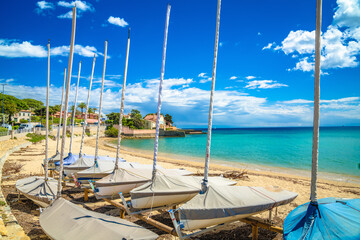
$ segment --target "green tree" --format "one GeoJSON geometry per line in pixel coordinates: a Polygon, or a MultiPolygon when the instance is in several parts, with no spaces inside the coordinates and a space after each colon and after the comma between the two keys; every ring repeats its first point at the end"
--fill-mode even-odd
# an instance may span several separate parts
{"type": "Polygon", "coordinates": [[[172,126],[173,123],[172,116],[168,114],[166,114],[164,118],[165,118],[166,123],[170,123],[172,126]]]}
{"type": "Polygon", "coordinates": [[[3,96],[4,98],[4,113],[9,115],[9,121],[10,123],[13,115],[21,110],[28,110],[29,108],[29,107],[24,101],[13,96],[4,94],[0,94],[0,106],[2,106],[3,96]]]}
{"type": "Polygon", "coordinates": [[[56,105],[52,107],[54,111],[54,113],[59,112],[60,112],[61,105],[56,105]]]}
{"type": "Polygon", "coordinates": [[[28,106],[29,107],[33,109],[36,109],[41,107],[44,106],[43,102],[33,99],[28,98],[26,99],[21,100],[26,103],[28,106]]]}
{"type": "Polygon", "coordinates": [[[106,115],[108,119],[112,121],[114,125],[115,123],[116,125],[119,124],[120,113],[117,113],[113,112],[111,113],[106,115]]]}
{"type": "Polygon", "coordinates": [[[83,118],[83,111],[86,107],[86,104],[83,102],[82,102],[78,104],[78,108],[82,109],[81,110],[81,118],[83,118]]]}
{"type": "MultiPolygon", "coordinates": [[[[132,120],[134,128],[139,129],[143,129],[145,124],[144,125],[144,121],[141,114],[140,115],[140,111],[135,109],[132,109],[130,114],[131,118],[132,119],[128,119],[131,120],[132,120]]],[[[129,122],[131,121],[127,121],[129,122]]],[[[129,126],[130,128],[130,125],[129,126]]]]}

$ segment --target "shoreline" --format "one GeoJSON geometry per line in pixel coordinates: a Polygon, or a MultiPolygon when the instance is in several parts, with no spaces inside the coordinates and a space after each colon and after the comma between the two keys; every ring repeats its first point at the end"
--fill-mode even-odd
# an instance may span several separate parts
{"type": "MultiPolygon", "coordinates": [[[[262,172],[269,172],[274,174],[281,173],[279,174],[294,175],[300,177],[310,178],[311,174],[311,170],[296,169],[284,167],[255,164],[236,162],[229,161],[217,159],[210,159],[211,165],[214,164],[222,166],[229,168],[234,168],[244,170],[248,170],[262,172]]],[[[360,184],[360,176],[349,175],[345,175],[337,173],[325,172],[319,171],[317,176],[321,179],[340,182],[360,184]]],[[[184,155],[168,153],[160,152],[158,154],[159,158],[171,159],[177,161],[188,161],[196,163],[204,164],[204,160],[203,158],[184,155]]],[[[121,146],[121,151],[126,151],[128,154],[131,153],[136,156],[145,157],[151,159],[153,158],[153,151],[137,148],[125,147],[121,146]]],[[[110,142],[114,139],[112,138],[105,138],[104,143],[108,146],[116,149],[116,145],[110,142]]]]}
{"type": "MultiPolygon", "coordinates": [[[[25,177],[37,175],[43,176],[44,172],[42,165],[44,157],[45,142],[43,141],[31,145],[27,148],[10,155],[5,163],[3,170],[2,187],[3,192],[12,212],[23,229],[31,238],[42,239],[48,239],[42,230],[39,223],[38,206],[29,200],[17,201],[18,197],[15,186],[17,180],[25,177]],[[19,172],[14,173],[15,166],[22,164],[19,172]]],[[[290,173],[276,173],[269,171],[252,170],[241,168],[236,168],[219,164],[213,161],[210,163],[209,176],[217,176],[222,174],[226,177],[236,182],[236,186],[275,188],[283,189],[297,193],[298,195],[291,203],[278,207],[277,216],[273,218],[275,225],[281,227],[286,216],[295,208],[309,201],[311,180],[307,177],[298,176],[290,173]]],[[[318,198],[334,197],[345,198],[358,198],[360,194],[360,184],[327,180],[319,178],[317,182],[318,198]]],[[[94,211],[99,212],[118,217],[121,214],[119,209],[105,202],[96,200],[95,195],[90,195],[88,201],[84,202],[84,195],[82,190],[74,188],[66,188],[62,195],[65,199],[77,201],[80,204],[89,208],[94,211]]],[[[196,176],[202,176],[204,164],[202,159],[199,161],[194,161],[188,158],[180,159],[176,159],[160,154],[158,160],[158,164],[167,169],[183,168],[194,173],[196,176]]],[[[215,233],[210,233],[204,234],[201,239],[245,239],[251,232],[251,226],[240,222],[236,222],[218,232],[215,238],[211,238],[215,233]]],[[[134,152],[122,148],[119,155],[124,158],[129,162],[136,162],[140,164],[152,164],[153,153],[144,153],[138,150],[134,152]]],[[[98,154],[106,156],[115,157],[117,149],[107,143],[112,138],[102,138],[99,139],[99,145],[98,154]]],[[[85,137],[85,142],[83,148],[83,152],[90,155],[94,155],[96,143],[96,137],[85,137]]],[[[282,239],[281,234],[274,234],[266,230],[261,233],[264,239],[282,239]]],[[[75,136],[73,140],[74,155],[80,147],[81,137],[75,136]]],[[[49,144],[49,154],[51,155],[56,152],[56,141],[50,139],[49,144]]],[[[169,218],[167,214],[159,214],[157,216],[164,224],[168,223],[169,218]]],[[[159,231],[160,239],[175,239],[169,234],[159,231]]],[[[267,219],[269,215],[268,211],[255,215],[263,219],[267,219]]],[[[138,220],[137,219],[127,215],[126,219],[133,222],[138,220]]],[[[69,137],[65,147],[65,153],[68,149],[69,137]]]]}

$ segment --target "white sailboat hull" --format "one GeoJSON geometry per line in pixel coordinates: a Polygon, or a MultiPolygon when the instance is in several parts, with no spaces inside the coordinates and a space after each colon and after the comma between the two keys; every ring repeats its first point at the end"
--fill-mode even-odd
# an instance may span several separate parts
{"type": "Polygon", "coordinates": [[[43,208],[45,208],[49,206],[52,202],[54,200],[50,200],[45,198],[41,198],[33,196],[32,196],[28,194],[20,193],[23,195],[27,198],[32,201],[37,205],[43,208]]]}
{"type": "Polygon", "coordinates": [[[133,196],[131,202],[133,208],[143,209],[147,208],[151,208],[164,206],[168,206],[183,203],[190,200],[191,199],[199,193],[199,191],[191,191],[191,192],[169,193],[164,194],[158,193],[150,193],[146,196],[134,199],[133,196]]]}
{"type": "Polygon", "coordinates": [[[109,197],[113,199],[115,198],[119,198],[119,192],[122,192],[123,194],[127,194],[133,189],[142,185],[146,183],[146,181],[142,181],[142,182],[133,183],[117,184],[105,186],[100,186],[96,185],[96,189],[98,190],[97,195],[100,197],[104,198],[108,198],[109,197]]]}
{"type": "Polygon", "coordinates": [[[183,230],[191,231],[195,229],[200,229],[218,225],[221,224],[229,222],[234,222],[241,219],[257,214],[258,214],[265,211],[264,209],[264,211],[256,212],[248,214],[244,214],[233,216],[226,217],[222,218],[218,218],[199,220],[182,220],[181,223],[182,223],[184,227],[183,230]]]}

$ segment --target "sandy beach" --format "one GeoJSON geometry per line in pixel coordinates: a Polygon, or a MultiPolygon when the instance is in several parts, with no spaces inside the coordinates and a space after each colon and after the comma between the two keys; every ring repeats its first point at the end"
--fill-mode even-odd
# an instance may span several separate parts
{"type": "MultiPolygon", "coordinates": [[[[39,143],[30,145],[27,149],[16,152],[10,155],[4,166],[2,183],[3,191],[15,217],[28,235],[33,239],[48,239],[39,226],[38,217],[39,213],[36,205],[29,201],[25,200],[17,202],[14,185],[17,179],[32,175],[40,175],[44,174],[41,164],[44,157],[44,151],[45,141],[39,143]],[[17,164],[21,164],[22,166],[19,172],[12,172],[12,167],[17,164]]],[[[277,226],[282,226],[283,221],[289,212],[298,206],[309,201],[310,189],[310,179],[304,176],[268,171],[259,171],[250,169],[236,168],[233,166],[225,166],[214,163],[210,165],[210,174],[228,176],[237,181],[237,185],[244,186],[253,186],[272,187],[276,186],[287,190],[297,192],[298,196],[292,203],[278,208],[277,215],[273,220],[277,226]]],[[[358,198],[360,195],[360,184],[341,181],[335,181],[319,178],[318,185],[318,198],[334,197],[349,198],[358,198]]],[[[251,226],[238,222],[222,230],[215,236],[211,233],[202,236],[200,239],[244,239],[251,239],[251,226]]],[[[184,168],[197,174],[203,174],[203,162],[198,162],[171,158],[163,156],[159,158],[159,164],[166,168],[184,168]]],[[[93,210],[116,216],[119,216],[119,210],[103,201],[97,201],[93,195],[85,205],[93,210]]],[[[121,157],[130,162],[136,162],[146,164],[152,164],[152,155],[141,152],[133,152],[121,149],[121,157]]],[[[99,154],[115,157],[116,149],[109,143],[114,139],[100,138],[99,154]]],[[[83,194],[80,190],[74,189],[66,188],[64,192],[64,197],[70,199],[81,202],[83,198],[83,194]]],[[[96,140],[94,137],[85,137],[84,153],[94,156],[96,140]]],[[[281,239],[281,234],[276,234],[266,230],[261,230],[259,233],[259,239],[281,239]]],[[[78,153],[81,137],[75,135],[73,145],[73,153],[78,153]]],[[[149,228],[161,236],[160,239],[172,239],[172,236],[156,229],[152,227],[149,228]]],[[[49,139],[49,156],[53,155],[56,150],[56,141],[49,139]]],[[[7,142],[6,144],[1,144],[1,151],[14,145],[14,142],[7,142]]],[[[160,217],[166,224],[170,224],[169,217],[165,215],[160,217]]],[[[132,217],[125,218],[138,224],[143,224],[132,217]]],[[[266,212],[257,216],[265,219],[268,218],[268,213],[266,212]]],[[[67,151],[70,139],[66,138],[66,153],[67,151]]],[[[26,141],[22,139],[8,141],[26,141]]]]}

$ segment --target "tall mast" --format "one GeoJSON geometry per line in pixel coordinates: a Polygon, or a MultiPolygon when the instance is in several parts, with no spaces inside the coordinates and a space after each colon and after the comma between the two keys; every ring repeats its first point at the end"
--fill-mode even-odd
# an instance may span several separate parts
{"type": "Polygon", "coordinates": [[[60,133],[60,128],[62,120],[63,110],[63,101],[65,89],[66,79],[66,67],[64,71],[64,76],[63,85],[62,94],[60,110],[60,116],[58,128],[57,135],[57,139],[56,154],[60,153],[59,152],[58,149],[59,145],[60,133]]]}
{"type": "Polygon", "coordinates": [[[100,97],[99,112],[98,118],[97,135],[96,142],[95,157],[94,161],[96,166],[98,165],[97,161],[98,155],[99,135],[100,127],[100,122],[102,106],[103,91],[104,87],[105,72],[106,68],[107,50],[107,41],[105,41],[104,61],[103,70],[102,81],[100,97]]]}
{"type": "Polygon", "coordinates": [[[82,150],[84,139],[85,131],[87,124],[87,115],[89,107],[90,96],[92,84],[94,69],[95,65],[95,61],[96,57],[94,53],[94,55],[91,74],[90,80],[90,83],[88,92],[86,108],[84,120],[83,127],[82,137],[81,142],[79,154],[79,159],[82,155],[82,150]]]}
{"type": "Polygon", "coordinates": [[[77,80],[77,84],[75,96],[74,108],[72,116],[71,134],[71,136],[69,149],[69,153],[71,153],[72,147],[73,136],[75,120],[75,113],[76,113],[78,92],[79,84],[81,69],[81,60],[79,63],[78,77],[77,80]]]}
{"type": "Polygon", "coordinates": [[[45,152],[45,181],[49,180],[48,179],[48,146],[49,122],[49,96],[50,78],[50,39],[47,45],[48,51],[48,64],[47,81],[47,85],[46,104],[46,135],[45,152]]]}
{"type": "Polygon", "coordinates": [[[310,198],[312,203],[317,203],[317,182],[318,160],[319,134],[319,125],[320,103],[320,74],[321,70],[320,69],[321,47],[321,33],[322,11],[322,0],[317,0],[316,15],[316,21],[315,44],[315,77],[314,100],[313,135],[312,160],[311,186],[311,194],[310,198]]]}
{"type": "Polygon", "coordinates": [[[115,166],[115,170],[118,169],[119,156],[121,140],[122,122],[124,107],[125,92],[127,75],[128,63],[129,52],[130,42],[130,29],[129,27],[128,33],[127,50],[126,55],[125,66],[123,83],[122,90],[121,106],[119,120],[118,138],[117,149],[115,166]]]}
{"type": "Polygon", "coordinates": [[[65,148],[66,134],[67,114],[68,105],[69,91],[71,81],[71,77],[73,60],[73,54],[75,38],[76,18],[76,5],[73,9],[72,26],[71,42],[70,47],[69,60],[68,65],[67,82],[65,100],[65,105],[64,109],[65,109],[63,129],[62,136],[62,140],[60,158],[60,162],[59,177],[58,182],[59,180],[58,187],[57,198],[61,197],[62,183],[61,185],[63,170],[63,161],[65,148]]]}
{"type": "Polygon", "coordinates": [[[159,131],[160,125],[160,116],[162,101],[162,87],[164,76],[165,68],[166,52],[167,42],[168,32],[169,20],[171,7],[168,3],[167,8],[164,36],[163,49],[162,61],[161,72],[159,88],[158,103],[157,112],[156,131],[154,148],[153,169],[152,176],[152,180],[154,180],[156,173],[157,156],[158,150],[159,131]]]}
{"type": "Polygon", "coordinates": [[[208,185],[208,173],[209,169],[210,153],[211,140],[212,130],[213,108],[213,98],[215,87],[216,70],[217,62],[218,46],[219,36],[220,14],[221,4],[221,0],[218,0],[217,6],[217,10],[216,31],[215,38],[214,57],[213,62],[212,81],[210,99],[209,113],[208,124],[207,140],[206,153],[205,161],[204,178],[202,184],[202,192],[206,192],[208,185]]]}

